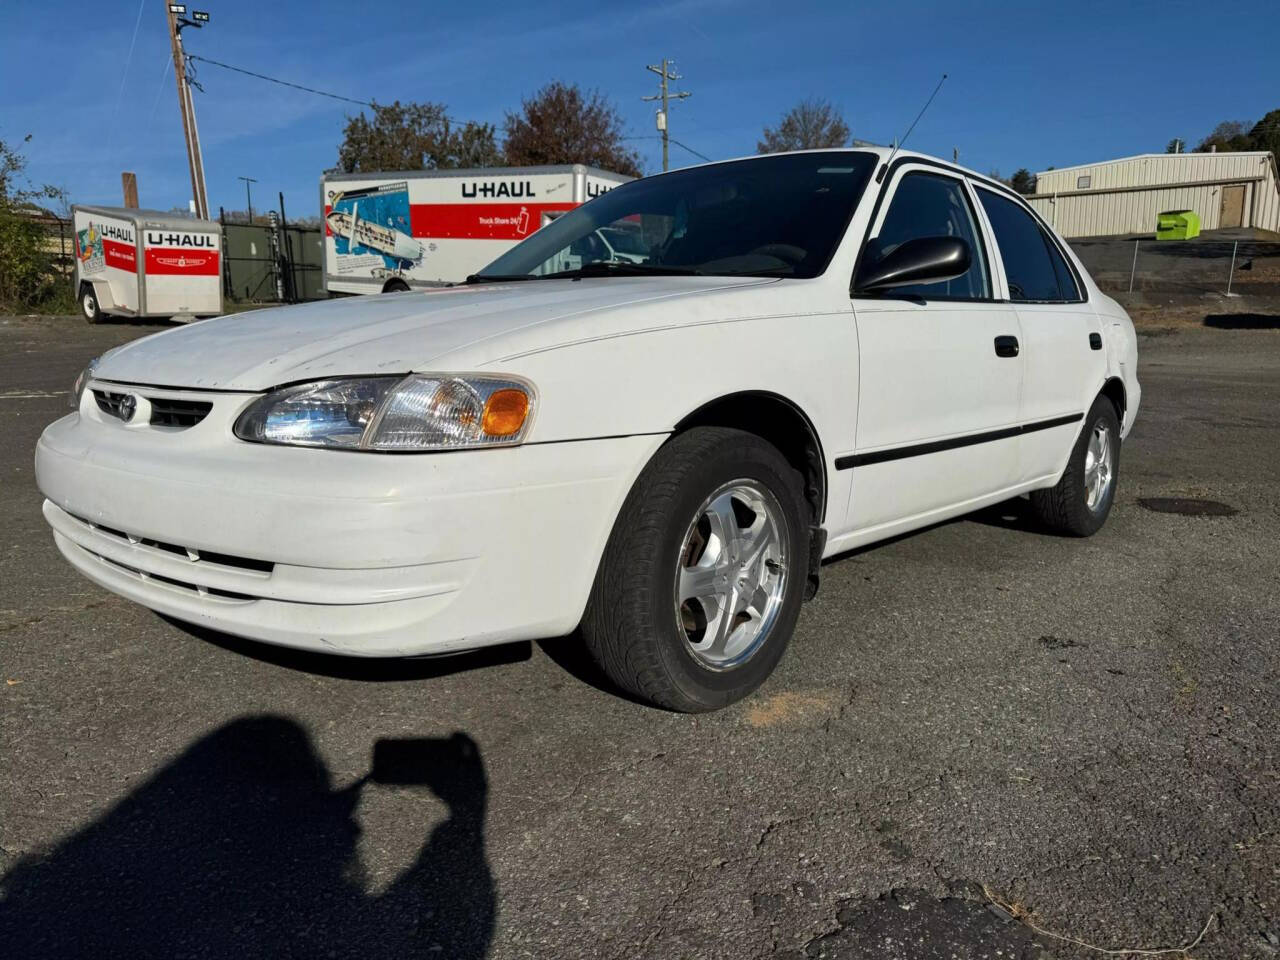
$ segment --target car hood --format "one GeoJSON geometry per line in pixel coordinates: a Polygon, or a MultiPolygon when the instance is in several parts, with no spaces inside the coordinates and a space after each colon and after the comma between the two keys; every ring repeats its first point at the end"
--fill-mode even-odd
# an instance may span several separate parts
{"type": "Polygon", "coordinates": [[[472,367],[520,352],[550,349],[564,344],[654,326],[654,313],[644,307],[663,302],[661,327],[697,321],[714,312],[708,304],[741,287],[777,283],[773,279],[667,276],[481,284],[369,297],[353,297],[218,317],[166,331],[120,346],[101,357],[95,375],[98,379],[159,386],[255,392],[301,380],[425,370],[440,359],[464,359],[472,367]],[[700,301],[695,309],[670,310],[666,307],[673,298],[700,301]]]}

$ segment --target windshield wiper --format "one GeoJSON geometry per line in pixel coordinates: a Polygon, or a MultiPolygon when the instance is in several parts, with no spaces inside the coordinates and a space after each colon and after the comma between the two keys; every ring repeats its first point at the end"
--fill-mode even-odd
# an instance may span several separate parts
{"type": "Polygon", "coordinates": [[[538,277],[529,274],[511,275],[496,275],[472,274],[467,276],[463,282],[468,285],[487,283],[509,282],[516,281],[524,281],[538,279],[538,277]]]}
{"type": "Polygon", "coordinates": [[[668,275],[701,275],[701,271],[694,268],[659,264],[643,264],[626,261],[595,261],[574,269],[544,275],[541,279],[571,279],[613,276],[668,275]]]}

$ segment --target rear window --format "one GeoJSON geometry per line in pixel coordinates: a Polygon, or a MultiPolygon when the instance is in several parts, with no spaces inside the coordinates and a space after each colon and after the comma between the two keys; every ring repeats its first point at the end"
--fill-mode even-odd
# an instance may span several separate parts
{"type": "Polygon", "coordinates": [[[1008,282],[1011,300],[1019,302],[1055,302],[1062,299],[1058,275],[1050,255],[1049,247],[1038,223],[1015,202],[986,189],[978,189],[979,196],[993,228],[1008,282]]]}
{"type": "Polygon", "coordinates": [[[1049,253],[1058,281],[1060,299],[1065,302],[1078,302],[1082,299],[1073,273],[1054,240],[1042,231],[1042,235],[1049,253]]]}

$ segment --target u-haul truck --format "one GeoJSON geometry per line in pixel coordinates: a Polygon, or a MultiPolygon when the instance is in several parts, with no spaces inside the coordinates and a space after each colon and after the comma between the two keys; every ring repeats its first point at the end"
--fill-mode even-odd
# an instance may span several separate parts
{"type": "Polygon", "coordinates": [[[325,175],[320,184],[321,212],[325,222],[324,283],[329,295],[375,293],[460,282],[559,215],[633,178],[584,165],[517,167],[325,175]]]}
{"type": "Polygon", "coordinates": [[[223,312],[223,287],[221,273],[221,226],[217,222],[192,219],[149,210],[75,205],[72,209],[76,255],[76,285],[82,312],[91,324],[107,316],[170,318],[182,323],[223,312]]]}

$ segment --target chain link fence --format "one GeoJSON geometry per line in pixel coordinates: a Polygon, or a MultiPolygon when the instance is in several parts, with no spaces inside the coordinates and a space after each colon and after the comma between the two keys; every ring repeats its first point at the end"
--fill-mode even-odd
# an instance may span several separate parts
{"type": "Polygon", "coordinates": [[[1280,298],[1280,242],[1229,240],[1158,241],[1153,239],[1113,239],[1109,240],[1072,240],[1070,245],[1101,289],[1108,293],[1134,293],[1164,295],[1195,295],[1216,294],[1280,298]]]}

